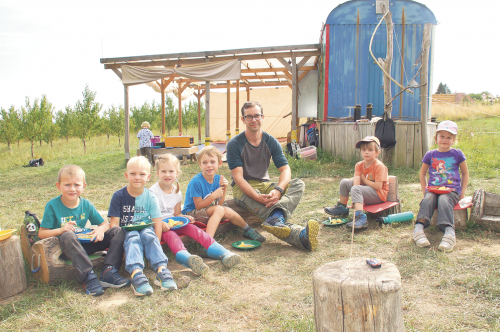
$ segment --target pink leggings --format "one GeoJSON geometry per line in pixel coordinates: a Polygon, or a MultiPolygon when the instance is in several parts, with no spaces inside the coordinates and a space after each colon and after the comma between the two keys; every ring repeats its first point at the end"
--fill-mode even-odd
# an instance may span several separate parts
{"type": "Polygon", "coordinates": [[[185,226],[181,228],[176,230],[172,230],[162,233],[162,241],[167,243],[168,246],[174,255],[178,252],[186,249],[179,235],[185,235],[193,239],[199,243],[204,247],[208,249],[215,241],[211,236],[193,224],[190,223],[185,226]]]}

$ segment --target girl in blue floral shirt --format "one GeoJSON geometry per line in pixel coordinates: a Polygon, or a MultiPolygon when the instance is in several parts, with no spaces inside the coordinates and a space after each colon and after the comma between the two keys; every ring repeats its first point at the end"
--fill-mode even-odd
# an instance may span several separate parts
{"type": "Polygon", "coordinates": [[[151,141],[154,137],[153,133],[149,130],[150,126],[149,122],[145,121],[141,124],[142,128],[137,135],[139,139],[139,146],[141,155],[147,157],[148,161],[152,162],[151,155],[151,141]]]}

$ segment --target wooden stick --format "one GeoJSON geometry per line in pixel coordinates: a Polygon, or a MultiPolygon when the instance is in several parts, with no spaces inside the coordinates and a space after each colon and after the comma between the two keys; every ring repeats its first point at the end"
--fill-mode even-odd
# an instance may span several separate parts
{"type": "MultiPolygon", "coordinates": [[[[354,233],[355,217],[355,213],[356,209],[354,212],[352,226],[351,242],[350,253],[350,258],[352,258],[352,253],[353,243],[354,233]]],[[[354,205],[356,203],[353,203],[353,207],[354,205]]]]}

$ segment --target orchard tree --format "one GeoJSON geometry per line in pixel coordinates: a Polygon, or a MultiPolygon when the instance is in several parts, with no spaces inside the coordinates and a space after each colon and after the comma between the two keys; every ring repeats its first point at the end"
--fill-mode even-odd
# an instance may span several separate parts
{"type": "Polygon", "coordinates": [[[56,140],[59,135],[59,126],[55,123],[51,121],[51,123],[45,127],[45,129],[42,136],[43,140],[48,144],[50,143],[51,147],[53,147],[53,141],[55,138],[56,140]]]}
{"type": "Polygon", "coordinates": [[[121,146],[121,138],[124,134],[124,124],[125,120],[124,111],[123,107],[121,105],[119,108],[112,105],[106,112],[106,116],[108,117],[109,121],[109,128],[111,132],[119,138],[119,146],[121,146]]]}
{"type": "Polygon", "coordinates": [[[15,109],[12,105],[7,112],[4,108],[1,108],[0,113],[1,118],[0,121],[0,141],[7,143],[9,151],[11,150],[11,145],[14,141],[19,140],[20,136],[19,129],[21,120],[19,112],[15,109]]]}
{"type": "Polygon", "coordinates": [[[99,114],[101,110],[102,106],[95,101],[96,92],[91,91],[87,84],[83,93],[83,101],[77,101],[74,110],[75,110],[74,119],[74,127],[76,136],[82,140],[84,149],[84,153],[86,153],[86,139],[92,137],[90,136],[94,133],[99,120],[99,114]]]}
{"type": "Polygon", "coordinates": [[[173,101],[173,99],[167,95],[166,94],[165,103],[165,126],[168,133],[168,136],[172,136],[171,131],[178,127],[178,113],[177,108],[175,108],[173,101]]]}
{"type": "Polygon", "coordinates": [[[33,149],[34,141],[42,141],[44,131],[52,120],[52,105],[43,94],[41,102],[37,99],[31,104],[28,97],[26,97],[26,103],[25,107],[22,107],[21,116],[22,131],[21,132],[23,138],[30,142],[31,146],[31,157],[34,158],[34,151],[33,149]]]}
{"type": "Polygon", "coordinates": [[[65,111],[61,110],[57,112],[56,117],[56,124],[58,125],[59,129],[59,133],[63,138],[64,136],[68,142],[70,136],[74,136],[74,113],[73,109],[69,106],[66,106],[65,111]]]}

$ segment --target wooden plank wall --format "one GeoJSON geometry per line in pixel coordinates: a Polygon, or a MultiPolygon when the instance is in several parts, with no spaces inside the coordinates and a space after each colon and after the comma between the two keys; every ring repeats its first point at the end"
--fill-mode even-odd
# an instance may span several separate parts
{"type": "Polygon", "coordinates": [[[449,103],[455,104],[456,97],[455,94],[433,94],[432,96],[432,100],[435,101],[441,101],[449,103]]]}
{"type": "MultiPolygon", "coordinates": [[[[370,123],[359,123],[356,130],[353,122],[320,122],[320,147],[325,151],[332,155],[348,161],[352,160],[356,161],[361,160],[360,152],[355,147],[356,142],[369,135],[374,135],[375,130],[375,126],[370,123]]],[[[391,163],[395,167],[401,167],[419,169],[421,166],[422,155],[421,140],[421,127],[420,122],[410,121],[396,121],[396,138],[397,142],[391,163]]],[[[432,145],[437,124],[435,123],[428,123],[428,138],[432,145]]]]}

